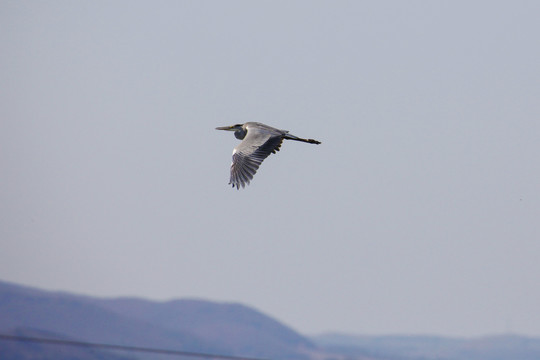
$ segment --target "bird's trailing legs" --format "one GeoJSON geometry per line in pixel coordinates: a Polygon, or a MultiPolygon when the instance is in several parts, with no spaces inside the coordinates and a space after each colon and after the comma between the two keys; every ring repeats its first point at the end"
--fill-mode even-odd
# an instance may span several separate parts
{"type": "Polygon", "coordinates": [[[285,139],[299,141],[314,144],[321,144],[321,142],[313,139],[308,139],[300,138],[293,135],[287,134],[282,137],[285,139]]]}

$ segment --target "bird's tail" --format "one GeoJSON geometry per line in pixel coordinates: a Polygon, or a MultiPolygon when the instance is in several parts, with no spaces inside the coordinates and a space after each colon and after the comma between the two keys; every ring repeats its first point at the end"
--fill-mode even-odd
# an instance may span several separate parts
{"type": "Polygon", "coordinates": [[[313,139],[308,139],[300,138],[290,134],[285,134],[283,138],[285,139],[299,141],[314,144],[321,144],[321,142],[313,139]]]}

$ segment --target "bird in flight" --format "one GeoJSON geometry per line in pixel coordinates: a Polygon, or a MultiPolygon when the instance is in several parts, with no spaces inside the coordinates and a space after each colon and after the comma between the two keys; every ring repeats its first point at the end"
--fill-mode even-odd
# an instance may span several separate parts
{"type": "Polygon", "coordinates": [[[215,128],[218,130],[234,131],[235,138],[242,140],[239,145],[234,148],[233,152],[231,168],[230,180],[229,184],[238,189],[243,188],[249,184],[263,160],[273,153],[275,154],[279,150],[284,139],[304,142],[314,144],[320,144],[321,142],[316,140],[300,138],[290,134],[285,130],[280,130],[258,122],[247,122],[247,123],[215,128]]]}

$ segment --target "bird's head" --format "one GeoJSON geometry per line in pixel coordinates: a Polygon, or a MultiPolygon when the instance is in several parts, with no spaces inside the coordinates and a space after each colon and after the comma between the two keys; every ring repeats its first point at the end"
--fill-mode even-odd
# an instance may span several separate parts
{"type": "Polygon", "coordinates": [[[234,134],[236,138],[242,140],[246,136],[247,130],[246,130],[243,128],[243,124],[238,124],[230,126],[218,127],[215,129],[220,130],[234,131],[234,134]]]}
{"type": "Polygon", "coordinates": [[[243,124],[237,124],[235,125],[219,127],[215,128],[218,130],[235,131],[242,130],[242,128],[243,124]]]}

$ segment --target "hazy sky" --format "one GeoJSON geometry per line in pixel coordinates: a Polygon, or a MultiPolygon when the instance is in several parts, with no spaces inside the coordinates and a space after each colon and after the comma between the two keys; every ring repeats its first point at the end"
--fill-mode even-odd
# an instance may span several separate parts
{"type": "Polygon", "coordinates": [[[252,306],[307,334],[333,330],[360,334],[421,333],[470,336],[511,331],[540,337],[540,2],[534,1],[21,1],[0,1],[0,279],[43,288],[100,296],[131,295],[160,300],[187,297],[239,302],[252,306]],[[238,144],[232,133],[216,131],[215,127],[257,120],[323,142],[319,146],[287,141],[279,153],[266,159],[249,187],[238,192],[228,185],[232,148],[238,144]]]}

